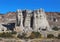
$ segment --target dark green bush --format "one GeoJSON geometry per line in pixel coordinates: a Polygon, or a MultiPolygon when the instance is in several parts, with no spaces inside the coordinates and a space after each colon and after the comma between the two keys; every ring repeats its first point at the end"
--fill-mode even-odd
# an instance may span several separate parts
{"type": "Polygon", "coordinates": [[[57,38],[60,39],[60,35],[59,33],[57,38]]]}
{"type": "Polygon", "coordinates": [[[7,38],[13,37],[12,34],[7,32],[8,33],[3,33],[5,32],[1,33],[0,32],[0,37],[7,38]]]}
{"type": "Polygon", "coordinates": [[[16,31],[12,31],[11,34],[17,34],[17,32],[16,31]]]}
{"type": "Polygon", "coordinates": [[[26,38],[25,35],[27,34],[23,33],[22,35],[18,34],[17,38],[23,39],[21,38],[26,38]]]}
{"type": "Polygon", "coordinates": [[[47,38],[54,38],[54,35],[53,34],[49,34],[48,33],[47,38]]]}
{"type": "Polygon", "coordinates": [[[59,29],[59,28],[55,26],[55,27],[52,28],[52,30],[58,31],[59,29]]]}
{"type": "Polygon", "coordinates": [[[28,37],[25,36],[27,35],[23,33],[21,36],[19,33],[17,37],[21,39],[29,39],[40,38],[41,36],[42,35],[38,32],[32,32],[30,36],[28,37]]]}
{"type": "Polygon", "coordinates": [[[40,38],[41,36],[42,35],[38,32],[32,32],[29,38],[33,39],[34,38],[40,38]]]}

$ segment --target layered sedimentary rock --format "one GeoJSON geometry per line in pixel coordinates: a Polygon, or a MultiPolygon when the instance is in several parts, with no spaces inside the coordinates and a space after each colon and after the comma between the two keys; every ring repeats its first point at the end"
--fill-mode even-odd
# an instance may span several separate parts
{"type": "Polygon", "coordinates": [[[23,25],[23,18],[22,11],[21,10],[17,10],[16,19],[15,31],[22,33],[24,28],[23,25]]]}
{"type": "Polygon", "coordinates": [[[22,29],[23,32],[27,33],[32,31],[35,31],[35,32],[40,32],[42,29],[46,29],[46,30],[50,31],[50,27],[48,22],[46,16],[45,12],[43,10],[34,10],[34,11],[31,11],[31,10],[25,10],[25,19],[24,22],[23,21],[24,18],[23,17],[24,17],[24,15],[23,15],[23,11],[19,10],[18,11],[16,15],[17,17],[16,17],[16,20],[17,22],[16,23],[17,25],[14,27],[17,28],[18,25],[18,28],[19,28],[17,31],[20,29],[21,30],[22,29]],[[31,27],[31,23],[32,23],[32,27],[31,27]],[[31,17],[33,17],[31,18],[31,17]],[[33,18],[33,19],[32,18],[33,18]],[[33,21],[32,21],[33,20],[33,21]],[[24,26],[23,26],[24,25],[24,26]]]}
{"type": "Polygon", "coordinates": [[[6,31],[8,29],[1,24],[0,25],[0,33],[4,31],[5,33],[6,31]]]}
{"type": "Polygon", "coordinates": [[[46,16],[45,12],[42,10],[38,10],[34,11],[33,15],[34,13],[34,20],[32,20],[36,23],[33,23],[33,27],[35,30],[36,32],[36,30],[39,31],[43,29],[50,30],[50,27],[48,22],[46,16]],[[35,25],[35,26],[34,27],[34,25],[35,25]]]}
{"type": "MultiPolygon", "coordinates": [[[[45,12],[45,13],[47,17],[48,22],[51,28],[55,26],[60,27],[60,12],[45,12]]],[[[14,23],[16,22],[16,12],[9,12],[5,14],[0,14],[0,23],[6,23],[7,20],[7,23],[14,23]],[[8,22],[8,21],[9,21],[10,22],[8,22]]],[[[24,17],[22,18],[25,18],[25,14],[24,12],[24,17]]]]}
{"type": "Polygon", "coordinates": [[[10,24],[14,23],[15,24],[14,28],[14,32],[15,31],[19,34],[26,33],[27,35],[26,34],[27,38],[31,33],[32,31],[39,32],[45,37],[47,37],[47,34],[50,33],[56,35],[60,34],[59,33],[57,30],[57,32],[53,31],[52,30],[53,27],[58,26],[56,27],[60,28],[60,13],[58,12],[59,13],[55,12],[44,12],[44,10],[40,9],[42,10],[32,10],[34,11],[28,10],[17,10],[17,12],[10,12],[4,15],[0,15],[0,33],[2,31],[6,31],[8,27],[10,27],[14,26],[9,24],[12,23],[10,24]],[[3,25],[7,24],[9,26],[6,27],[1,24],[5,24],[3,25]]]}
{"type": "Polygon", "coordinates": [[[31,11],[29,10],[24,11],[26,12],[26,16],[24,25],[26,25],[23,27],[28,28],[32,28],[30,27],[31,17],[31,11]]]}

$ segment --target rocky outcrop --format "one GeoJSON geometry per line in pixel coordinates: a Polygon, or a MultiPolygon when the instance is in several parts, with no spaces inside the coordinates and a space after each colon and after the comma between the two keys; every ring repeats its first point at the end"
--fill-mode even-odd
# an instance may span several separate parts
{"type": "MultiPolygon", "coordinates": [[[[53,27],[53,26],[58,26],[60,28],[60,12],[45,12],[47,16],[47,19],[51,27],[53,27]]],[[[9,21],[10,23],[12,22],[12,23],[15,23],[16,22],[16,12],[9,12],[9,13],[5,14],[4,15],[0,14],[0,23],[5,23],[6,21],[11,20],[11,21],[9,21]]],[[[24,13],[25,14],[25,13],[24,13]]],[[[24,16],[25,16],[25,15],[24,16]]],[[[24,17],[25,18],[25,17],[24,17]]]]}

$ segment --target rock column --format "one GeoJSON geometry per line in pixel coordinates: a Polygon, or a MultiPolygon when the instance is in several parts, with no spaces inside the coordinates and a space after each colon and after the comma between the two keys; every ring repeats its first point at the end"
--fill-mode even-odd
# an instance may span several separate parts
{"type": "Polygon", "coordinates": [[[33,31],[36,31],[37,33],[37,27],[36,16],[36,12],[34,10],[33,15],[33,31]]]}

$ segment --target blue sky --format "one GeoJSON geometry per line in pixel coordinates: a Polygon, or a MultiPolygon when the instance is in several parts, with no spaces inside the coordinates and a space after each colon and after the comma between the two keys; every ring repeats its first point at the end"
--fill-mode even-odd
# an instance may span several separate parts
{"type": "Polygon", "coordinates": [[[31,10],[43,8],[45,11],[50,12],[60,12],[60,0],[0,0],[0,13],[6,13],[11,11],[11,12],[15,11],[14,12],[18,9],[23,9],[21,10],[26,9],[30,9],[31,10]]]}

